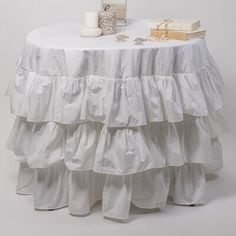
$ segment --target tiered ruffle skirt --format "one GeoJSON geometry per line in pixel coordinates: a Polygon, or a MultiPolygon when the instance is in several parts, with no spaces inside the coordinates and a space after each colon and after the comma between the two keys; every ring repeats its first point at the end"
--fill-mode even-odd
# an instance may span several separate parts
{"type": "Polygon", "coordinates": [[[69,212],[74,215],[85,215],[89,213],[91,208],[98,200],[102,200],[102,212],[105,217],[128,220],[131,203],[140,208],[161,208],[165,206],[168,196],[171,196],[174,203],[183,205],[200,204],[205,203],[204,194],[206,183],[205,173],[211,173],[223,168],[222,148],[218,137],[227,130],[223,109],[223,83],[213,59],[209,56],[203,66],[191,73],[171,73],[171,75],[158,75],[140,76],[128,78],[124,77],[119,79],[99,76],[71,76],[56,74],[44,74],[39,67],[37,73],[26,68],[27,62],[20,62],[15,79],[10,86],[9,93],[11,100],[11,112],[17,116],[9,137],[7,147],[14,152],[20,164],[17,192],[21,194],[33,194],[36,209],[54,209],[69,206],[69,212]]]}

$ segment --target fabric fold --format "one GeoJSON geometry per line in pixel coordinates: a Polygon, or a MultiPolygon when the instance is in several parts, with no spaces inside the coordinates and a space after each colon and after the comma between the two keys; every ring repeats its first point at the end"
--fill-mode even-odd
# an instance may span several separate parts
{"type": "MultiPolygon", "coordinates": [[[[7,142],[7,148],[13,151],[20,165],[16,192],[20,194],[32,194],[34,199],[34,208],[40,210],[53,210],[68,206],[68,210],[71,215],[88,215],[97,201],[102,200],[102,213],[104,217],[125,221],[129,219],[132,204],[139,208],[146,209],[163,208],[172,196],[172,202],[180,205],[203,204],[206,184],[205,175],[219,170],[224,167],[222,148],[219,137],[228,130],[223,109],[223,100],[224,84],[216,64],[208,50],[205,40],[201,38],[185,41],[168,41],[164,43],[146,42],[144,46],[116,44],[111,37],[96,39],[96,46],[92,40],[84,40],[78,33],[78,25],[65,24],[36,29],[27,36],[24,49],[18,63],[15,77],[11,82],[6,94],[10,96],[11,112],[16,118],[7,142]]],[[[134,22],[126,29],[134,35],[146,32],[143,21],[134,22]]]]}
{"type": "Polygon", "coordinates": [[[145,125],[151,122],[158,122],[162,121],[175,122],[182,121],[185,113],[194,116],[207,116],[212,112],[219,110],[223,105],[223,83],[220,75],[211,58],[209,57],[208,61],[203,67],[191,73],[171,73],[165,76],[156,74],[126,78],[113,78],[91,75],[80,77],[57,75],[41,75],[23,68],[19,67],[9,93],[11,101],[11,113],[24,117],[29,121],[34,122],[42,122],[51,121],[66,124],[78,124],[84,121],[100,122],[109,127],[135,127],[145,125]]]}
{"type": "Polygon", "coordinates": [[[167,167],[159,169],[154,169],[131,175],[120,176],[99,174],[91,170],[87,171],[69,171],[66,167],[64,162],[61,161],[48,168],[42,169],[32,169],[26,164],[20,163],[18,182],[25,182],[24,188],[33,190],[27,194],[32,194],[34,198],[34,208],[40,210],[53,210],[68,206],[68,210],[71,215],[82,216],[90,214],[91,210],[97,201],[102,201],[102,213],[103,217],[127,221],[130,216],[131,204],[141,209],[163,209],[169,201],[168,196],[172,197],[172,202],[180,205],[205,204],[205,188],[206,184],[203,166],[199,164],[187,164],[177,167],[167,167]],[[26,174],[31,181],[25,181],[26,174]]]}
{"type": "Polygon", "coordinates": [[[148,125],[140,127],[112,128],[96,122],[85,122],[78,125],[64,125],[59,123],[49,122],[34,123],[26,121],[26,119],[21,117],[17,117],[7,142],[7,147],[14,152],[18,161],[27,163],[32,168],[46,168],[61,160],[65,162],[66,167],[70,170],[79,171],[93,170],[98,173],[118,175],[125,175],[132,174],[155,168],[162,168],[166,166],[180,166],[186,163],[201,163],[209,170],[219,169],[223,166],[222,155],[222,148],[219,140],[218,135],[225,131],[225,123],[223,118],[215,119],[216,115],[212,115],[212,118],[204,117],[197,117],[185,115],[184,121],[176,123],[160,122],[149,123],[148,125]]]}

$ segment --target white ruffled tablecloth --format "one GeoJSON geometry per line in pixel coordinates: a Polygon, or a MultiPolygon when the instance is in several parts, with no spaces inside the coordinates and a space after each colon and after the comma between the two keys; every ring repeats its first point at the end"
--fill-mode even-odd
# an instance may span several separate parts
{"type": "Polygon", "coordinates": [[[206,173],[211,173],[223,168],[222,151],[219,136],[227,130],[223,109],[223,82],[216,65],[207,48],[205,40],[201,38],[188,41],[147,42],[143,45],[134,45],[133,40],[136,36],[147,37],[146,21],[135,21],[122,32],[130,36],[130,41],[123,43],[116,43],[114,35],[90,39],[80,37],[79,33],[80,27],[75,24],[68,24],[49,26],[35,30],[27,36],[22,54],[19,61],[15,78],[12,82],[8,92],[11,100],[11,112],[17,116],[10,134],[7,145],[15,154],[20,163],[17,192],[21,194],[33,194],[35,209],[55,209],[68,206],[71,215],[86,215],[97,201],[102,199],[102,214],[106,217],[124,220],[128,220],[131,203],[140,208],[164,208],[168,195],[174,203],[182,205],[205,204],[206,173]]]}

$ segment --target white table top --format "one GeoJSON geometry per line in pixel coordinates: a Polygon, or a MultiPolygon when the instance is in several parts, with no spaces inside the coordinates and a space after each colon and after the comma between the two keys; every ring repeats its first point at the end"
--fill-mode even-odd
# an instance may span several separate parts
{"type": "Polygon", "coordinates": [[[111,49],[143,48],[164,47],[171,47],[187,45],[192,45],[203,39],[195,39],[187,41],[170,40],[166,42],[146,42],[145,45],[134,45],[133,39],[137,37],[146,37],[150,34],[150,30],[147,26],[147,20],[130,20],[127,27],[118,29],[118,34],[125,34],[131,37],[127,42],[119,43],[115,42],[116,40],[115,35],[103,35],[99,37],[95,38],[84,38],[80,36],[80,30],[81,26],[79,24],[71,23],[64,24],[58,25],[51,25],[36,29],[30,33],[26,39],[27,43],[41,48],[66,49],[98,50],[111,49]]]}
{"type": "Polygon", "coordinates": [[[135,45],[133,40],[137,37],[147,37],[150,32],[147,26],[147,20],[131,20],[127,27],[119,30],[119,34],[126,34],[131,38],[126,42],[116,42],[115,35],[102,36],[95,38],[84,38],[80,36],[80,25],[70,23],[58,25],[47,26],[34,30],[27,36],[23,53],[21,67],[26,70],[35,72],[41,75],[58,75],[75,76],[94,75],[112,78],[127,78],[136,77],[142,75],[150,75],[154,74],[163,75],[170,75],[173,73],[191,73],[203,67],[208,62],[209,53],[206,44],[205,39],[201,38],[187,41],[171,40],[165,42],[151,41],[144,42],[144,45],[135,45]]]}

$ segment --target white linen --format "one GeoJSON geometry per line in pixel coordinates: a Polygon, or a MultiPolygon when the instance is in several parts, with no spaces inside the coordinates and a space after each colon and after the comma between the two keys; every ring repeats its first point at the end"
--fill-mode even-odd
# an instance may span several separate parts
{"type": "Polygon", "coordinates": [[[11,97],[11,113],[22,116],[33,122],[52,121],[66,124],[79,123],[84,120],[101,122],[111,127],[139,126],[145,125],[149,122],[157,122],[166,120],[170,122],[183,121],[183,113],[199,116],[207,116],[209,112],[219,110],[223,105],[223,91],[224,85],[222,79],[213,59],[207,49],[205,39],[197,39],[184,42],[171,40],[165,43],[155,42],[147,42],[141,47],[130,42],[133,36],[143,34],[147,36],[147,32],[145,28],[145,20],[129,25],[127,33],[131,38],[128,43],[115,43],[115,36],[103,36],[97,39],[84,39],[77,34],[78,26],[72,24],[55,26],[50,26],[36,30],[29,34],[18,67],[16,77],[9,90],[11,97]]]}
{"type": "MultiPolygon", "coordinates": [[[[117,175],[123,175],[132,174],[154,168],[162,168],[166,166],[180,166],[186,163],[199,163],[208,168],[209,170],[214,171],[223,167],[222,149],[218,138],[214,136],[215,132],[211,134],[208,126],[209,122],[208,117],[194,117],[186,115],[184,122],[174,123],[163,122],[155,123],[151,123],[143,127],[123,128],[109,128],[98,123],[83,123],[79,125],[65,125],[52,122],[35,123],[26,121],[25,118],[17,117],[8,140],[7,147],[15,153],[18,161],[27,163],[32,168],[46,168],[63,159],[68,169],[76,171],[93,170],[98,173],[117,175]]],[[[221,124],[213,125],[211,126],[221,126],[221,124]]],[[[224,131],[220,130],[215,133],[224,131]]]]}
{"type": "Polygon", "coordinates": [[[14,152],[20,164],[17,193],[34,195],[34,204],[36,209],[56,209],[69,205],[69,212],[73,215],[86,215],[97,201],[101,199],[103,216],[125,220],[129,217],[130,203],[142,208],[161,208],[165,206],[168,196],[172,196],[174,203],[186,205],[204,203],[204,192],[206,185],[205,174],[219,170],[224,166],[221,146],[219,136],[228,130],[223,111],[223,100],[224,84],[215,62],[208,50],[204,38],[186,41],[148,42],[141,46],[133,43],[134,37],[147,37],[150,29],[145,28],[147,21],[133,21],[122,34],[127,34],[131,38],[125,43],[116,43],[114,35],[104,36],[94,39],[82,38],[79,33],[80,27],[74,24],[67,24],[43,27],[35,30],[28,35],[17,67],[16,76],[7,90],[11,100],[11,112],[17,116],[8,139],[7,147],[14,152]]]}
{"type": "Polygon", "coordinates": [[[24,195],[28,195],[32,194],[35,182],[34,184],[35,177],[34,174],[35,174],[35,170],[31,168],[29,168],[28,164],[24,162],[21,162],[19,166],[18,176],[17,180],[16,193],[19,194],[24,195]]]}
{"type": "Polygon", "coordinates": [[[98,174],[91,171],[69,171],[69,210],[70,214],[75,215],[86,215],[90,213],[90,210],[96,202],[102,199],[102,196],[105,179],[105,175],[98,174]]]}
{"type": "Polygon", "coordinates": [[[220,76],[215,67],[211,59],[205,66],[192,74],[174,74],[171,76],[161,76],[155,75],[142,77],[123,79],[113,79],[96,76],[90,76],[78,78],[73,78],[62,76],[42,76],[19,68],[11,90],[11,110],[14,114],[25,117],[30,121],[35,122],[52,121],[66,124],[77,123],[84,121],[97,121],[105,124],[110,127],[115,127],[138,126],[145,125],[149,122],[158,122],[166,120],[170,122],[178,122],[183,120],[183,113],[190,114],[196,116],[206,116],[211,112],[222,108],[223,104],[223,87],[220,76]]]}
{"type": "Polygon", "coordinates": [[[57,162],[52,166],[42,169],[36,169],[35,174],[35,184],[33,192],[34,198],[34,203],[35,209],[42,210],[53,210],[68,206],[69,195],[68,172],[65,166],[62,162],[57,162]]]}
{"type": "MultiPolygon", "coordinates": [[[[142,172],[132,175],[119,176],[98,174],[91,170],[78,172],[70,171],[66,169],[64,162],[58,162],[57,164],[45,169],[34,169],[34,173],[31,168],[26,169],[25,165],[23,170],[20,163],[19,176],[19,181],[22,177],[25,181],[25,174],[28,170],[28,179],[33,180],[34,185],[31,193],[34,198],[34,208],[40,210],[51,210],[69,206],[69,214],[81,216],[89,214],[92,208],[97,201],[102,200],[102,213],[104,217],[112,218],[122,220],[128,220],[129,216],[130,208],[131,203],[139,208],[150,209],[158,208],[162,209],[166,206],[168,196],[172,197],[174,203],[181,205],[202,204],[206,203],[204,192],[206,186],[205,175],[201,165],[197,164],[186,164],[180,167],[171,167],[160,169],[154,169],[142,172]]],[[[30,187],[30,181],[28,183],[30,187]]]]}

